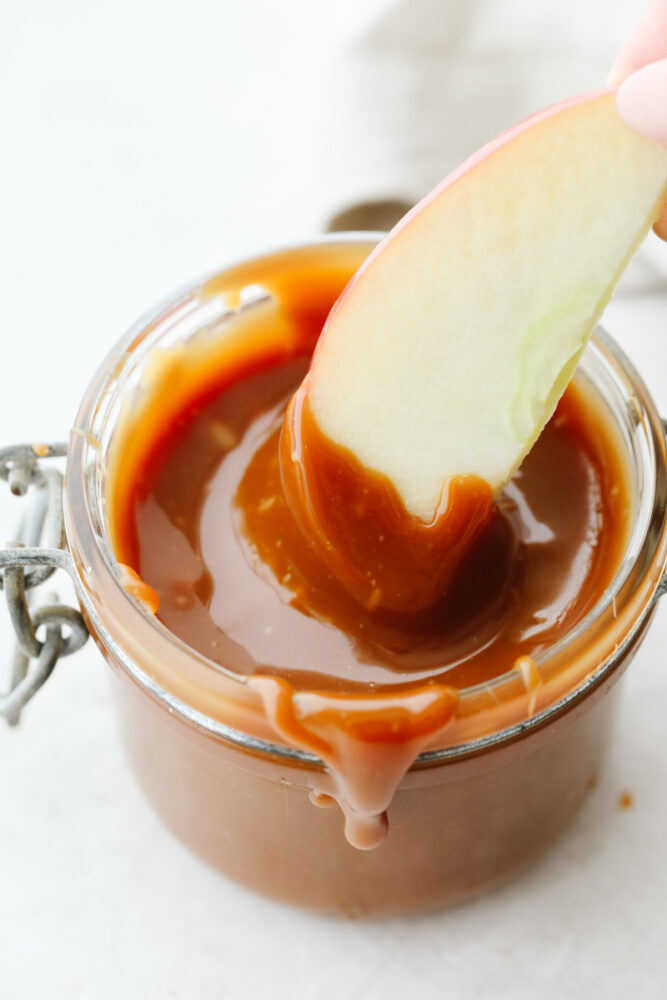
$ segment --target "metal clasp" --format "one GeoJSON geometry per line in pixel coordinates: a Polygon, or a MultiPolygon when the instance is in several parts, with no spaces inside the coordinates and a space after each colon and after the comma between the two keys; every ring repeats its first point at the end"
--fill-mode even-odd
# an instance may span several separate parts
{"type": "Polygon", "coordinates": [[[59,658],[77,651],[88,639],[88,631],[80,611],[60,603],[52,593],[41,592],[41,602],[35,592],[59,569],[65,570],[74,579],[74,569],[71,557],[64,547],[63,500],[63,478],[59,469],[42,467],[46,460],[67,456],[67,443],[11,446],[0,450],[0,479],[8,482],[11,492],[17,497],[26,497],[23,515],[16,538],[0,550],[0,591],[4,591],[7,606],[17,640],[11,665],[8,691],[0,696],[0,713],[11,726],[18,723],[22,709],[50,676],[59,658]],[[43,638],[38,634],[43,628],[43,638]]]}

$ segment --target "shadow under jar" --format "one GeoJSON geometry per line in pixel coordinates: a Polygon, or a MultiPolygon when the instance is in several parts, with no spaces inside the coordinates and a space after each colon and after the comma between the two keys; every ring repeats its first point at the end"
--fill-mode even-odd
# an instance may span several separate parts
{"type": "Polygon", "coordinates": [[[282,292],[297,305],[304,272],[330,280],[333,297],[376,243],[373,234],[333,236],[239,264],[189,288],[143,319],[111,353],[88,388],[71,435],[66,484],[66,537],[78,571],[80,602],[90,630],[112,670],[113,691],[124,744],[141,787],[165,823],[202,858],[234,879],[269,896],[340,915],[359,916],[417,911],[448,905],[482,891],[508,877],[536,855],[566,826],[596,781],[610,733],[619,680],[642,639],[659,596],[667,553],[666,522],[667,481],[664,430],[651,398],[629,361],[606,335],[599,331],[585,352],[577,377],[613,427],[627,467],[631,511],[627,539],[612,581],[585,616],[555,645],[536,656],[531,680],[515,665],[489,682],[459,689],[456,709],[449,723],[425,746],[399,782],[388,809],[388,835],[374,850],[359,851],[346,841],[338,808],[317,808],[313,800],[333,790],[330,773],[316,753],[285,741],[249,678],[207,658],[166,628],[128,586],[127,572],[116,560],[107,522],[114,442],[141,409],[148,371],[173,351],[213,345],[243,329],[243,313],[263,298],[267,275],[279,274],[282,292]]]}

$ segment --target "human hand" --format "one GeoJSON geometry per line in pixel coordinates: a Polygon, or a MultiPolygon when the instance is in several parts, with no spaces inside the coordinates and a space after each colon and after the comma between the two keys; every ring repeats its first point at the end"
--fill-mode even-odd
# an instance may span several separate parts
{"type": "MultiPolygon", "coordinates": [[[[618,86],[617,105],[620,115],[628,125],[637,131],[657,139],[667,142],[667,37],[667,0],[651,0],[644,15],[614,62],[608,81],[613,86],[618,86]]],[[[659,237],[667,241],[667,206],[653,228],[659,237]]]]}

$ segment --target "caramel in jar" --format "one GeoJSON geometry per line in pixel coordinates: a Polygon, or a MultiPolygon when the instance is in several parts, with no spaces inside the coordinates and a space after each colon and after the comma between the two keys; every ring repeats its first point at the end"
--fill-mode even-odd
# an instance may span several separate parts
{"type": "Polygon", "coordinates": [[[311,795],[315,806],[338,802],[345,814],[347,839],[360,849],[378,846],[387,832],[386,812],[398,785],[416,757],[456,722],[460,689],[488,685],[515,666],[525,682],[527,714],[536,710],[541,684],[536,658],[567,634],[596,603],[614,575],[625,547],[629,509],[627,474],[612,431],[591,395],[574,381],[549,424],[494,507],[483,484],[452,483],[467,503],[451,541],[464,533],[473,512],[474,543],[455,570],[438,571],[444,542],[424,532],[423,545],[405,548],[400,538],[400,516],[389,486],[376,477],[360,492],[350,456],[325,444],[318,456],[318,524],[327,516],[318,545],[295,516],[289,492],[302,487],[281,452],[293,446],[283,422],[302,421],[311,447],[322,446],[293,394],[303,378],[324,319],[355,265],[328,268],[264,271],[260,284],[267,294],[229,319],[232,336],[172,349],[159,359],[141,416],[112,457],[109,471],[111,536],[118,560],[127,567],[127,587],[177,636],[213,661],[243,677],[256,693],[275,732],[289,744],[314,753],[328,765],[331,782],[311,795]],[[357,561],[346,560],[346,546],[363,551],[370,573],[354,583],[357,561]],[[412,580],[420,594],[404,606],[399,597],[412,580]],[[322,559],[322,544],[332,546],[332,558],[322,559]],[[382,587],[399,596],[387,604],[382,587]],[[415,553],[414,564],[406,563],[406,550],[415,553]]]}

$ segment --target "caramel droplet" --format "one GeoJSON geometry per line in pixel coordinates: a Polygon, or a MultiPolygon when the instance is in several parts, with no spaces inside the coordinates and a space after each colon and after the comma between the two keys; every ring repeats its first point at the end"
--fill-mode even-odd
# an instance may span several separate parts
{"type": "Polygon", "coordinates": [[[160,600],[158,595],[154,589],[144,582],[136,571],[126,564],[120,563],[120,584],[130,595],[141,603],[150,614],[156,614],[160,605],[160,600]]]}

